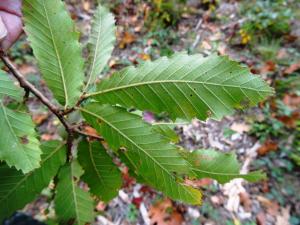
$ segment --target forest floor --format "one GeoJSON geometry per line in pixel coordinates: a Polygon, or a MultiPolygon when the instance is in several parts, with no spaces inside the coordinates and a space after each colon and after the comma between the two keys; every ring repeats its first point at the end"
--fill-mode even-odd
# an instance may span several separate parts
{"type": "MultiPolygon", "coordinates": [[[[205,148],[211,148],[227,152],[233,151],[237,154],[243,173],[252,170],[263,170],[267,175],[267,180],[252,184],[239,179],[223,185],[209,179],[193,181],[193,185],[203,190],[203,202],[201,206],[194,207],[171,201],[148,187],[139,184],[128,175],[128,171],[123,171],[124,185],[117,198],[109,203],[99,202],[96,208],[98,215],[96,224],[144,224],[171,225],[188,224],[223,225],[272,225],[300,224],[300,172],[299,168],[300,136],[300,86],[299,82],[300,70],[300,22],[296,19],[290,19],[291,29],[280,41],[264,41],[252,43],[249,37],[241,32],[241,25],[245,19],[240,12],[241,2],[231,1],[217,4],[212,3],[200,4],[196,1],[189,1],[180,15],[173,15],[168,12],[164,17],[163,12],[153,13],[154,7],[145,1],[133,1],[128,0],[107,4],[115,15],[118,27],[116,47],[107,69],[117,70],[129,65],[135,65],[146,60],[153,60],[160,56],[169,56],[175,51],[185,51],[204,55],[217,54],[226,55],[248,66],[254,74],[259,74],[271,85],[275,88],[277,94],[257,107],[224,118],[220,121],[209,120],[205,122],[193,120],[191,124],[177,126],[176,131],[180,137],[179,144],[190,150],[205,148]],[[168,16],[177,21],[173,24],[166,18],[168,16]]],[[[40,79],[30,50],[26,41],[22,40],[11,51],[10,55],[18,65],[19,70],[32,82],[51,97],[40,79]]],[[[82,38],[83,42],[87,40],[92,12],[95,6],[90,1],[68,0],[67,3],[72,16],[77,22],[78,28],[83,33],[82,38]]],[[[40,105],[31,99],[30,107],[35,113],[34,120],[43,134],[41,139],[46,140],[56,139],[58,135],[58,122],[40,105]]],[[[49,207],[46,199],[46,192],[35,203],[27,206],[24,210],[42,220],[48,216],[45,210],[49,207]]],[[[144,118],[148,120],[162,120],[164,116],[155,116],[148,112],[144,118]]],[[[300,8],[299,4],[292,1],[290,8],[300,8]]]]}

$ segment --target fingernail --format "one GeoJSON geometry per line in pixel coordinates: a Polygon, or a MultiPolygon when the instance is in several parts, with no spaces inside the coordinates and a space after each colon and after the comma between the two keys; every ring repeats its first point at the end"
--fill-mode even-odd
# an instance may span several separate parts
{"type": "Polygon", "coordinates": [[[3,21],[1,15],[0,17],[0,41],[2,41],[7,35],[7,30],[5,25],[3,21]]]}

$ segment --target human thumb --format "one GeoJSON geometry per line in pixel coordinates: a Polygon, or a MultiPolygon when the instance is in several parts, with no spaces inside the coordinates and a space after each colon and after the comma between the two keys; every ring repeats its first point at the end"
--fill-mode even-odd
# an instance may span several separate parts
{"type": "Polygon", "coordinates": [[[4,23],[3,22],[1,15],[0,16],[0,42],[2,42],[6,37],[8,33],[7,29],[4,23]]]}

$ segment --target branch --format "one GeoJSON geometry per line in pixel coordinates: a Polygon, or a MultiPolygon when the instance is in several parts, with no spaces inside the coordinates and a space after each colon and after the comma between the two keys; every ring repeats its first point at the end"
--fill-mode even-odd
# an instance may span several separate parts
{"type": "Polygon", "coordinates": [[[66,120],[64,116],[74,111],[86,98],[85,94],[81,97],[75,107],[73,107],[67,110],[62,110],[53,104],[37,89],[29,82],[24,77],[13,64],[3,51],[0,52],[0,57],[3,62],[7,67],[12,74],[18,81],[21,87],[25,90],[27,98],[30,92],[31,93],[36,97],[55,115],[60,121],[65,128],[68,134],[67,143],[69,153],[68,154],[70,158],[71,156],[71,152],[72,144],[74,137],[74,133],[99,140],[101,141],[105,140],[103,138],[97,135],[89,134],[82,131],[77,127],[75,126],[71,126],[66,120]]]}
{"type": "Polygon", "coordinates": [[[5,64],[12,74],[18,81],[21,87],[25,89],[26,92],[30,92],[40,100],[53,114],[55,114],[60,121],[66,129],[67,131],[70,130],[70,127],[65,120],[63,116],[59,113],[60,111],[57,107],[50,102],[44,95],[29,82],[23,76],[12,63],[9,58],[4,54],[6,53],[1,52],[0,55],[1,59],[3,62],[5,64]]]}
{"type": "Polygon", "coordinates": [[[12,74],[18,81],[21,87],[25,90],[27,98],[29,95],[29,93],[31,93],[39,99],[54,115],[58,118],[65,128],[68,134],[67,145],[69,158],[71,156],[71,152],[73,140],[73,132],[72,128],[67,122],[64,117],[64,115],[60,113],[60,109],[54,105],[37,89],[29,82],[25,79],[25,78],[17,69],[6,55],[4,52],[0,52],[0,57],[4,64],[5,64],[12,74]]]}

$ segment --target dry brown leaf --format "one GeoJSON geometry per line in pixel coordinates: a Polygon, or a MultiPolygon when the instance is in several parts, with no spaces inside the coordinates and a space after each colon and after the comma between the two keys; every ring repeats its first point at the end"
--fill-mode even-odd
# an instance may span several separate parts
{"type": "Polygon", "coordinates": [[[266,61],[264,65],[260,70],[260,72],[263,74],[268,72],[272,72],[275,71],[276,67],[276,64],[272,61],[267,61],[267,63],[266,61]]]}
{"type": "Polygon", "coordinates": [[[99,135],[95,129],[89,126],[84,126],[83,129],[84,132],[89,135],[94,136],[99,136],[99,135]]]}
{"type": "Polygon", "coordinates": [[[84,0],[82,4],[83,4],[83,9],[86,11],[90,11],[91,7],[91,2],[87,0],[84,0]]]}
{"type": "Polygon", "coordinates": [[[300,109],[300,96],[296,94],[285,94],[284,98],[283,99],[283,103],[288,106],[292,109],[300,109]]]}
{"type": "Polygon", "coordinates": [[[240,195],[240,200],[242,205],[243,205],[246,212],[251,212],[252,204],[252,202],[248,193],[246,192],[242,192],[238,195],[240,195]]]}
{"type": "Polygon", "coordinates": [[[290,74],[300,69],[300,61],[298,61],[298,62],[291,65],[286,69],[284,70],[284,74],[290,74]]]}
{"type": "Polygon", "coordinates": [[[151,60],[151,56],[147,54],[143,53],[141,54],[139,54],[138,57],[143,60],[146,61],[147,61],[151,60]]]}
{"type": "Polygon", "coordinates": [[[38,113],[40,114],[36,114],[32,116],[32,118],[33,122],[37,125],[39,125],[45,121],[47,120],[48,116],[48,114],[46,113],[38,113]]]}
{"type": "Polygon", "coordinates": [[[213,185],[213,180],[209,178],[202,178],[204,179],[194,180],[190,180],[186,179],[185,182],[187,185],[192,186],[196,188],[207,186],[211,185],[212,183],[213,185]]]}
{"type": "Polygon", "coordinates": [[[264,213],[263,212],[259,212],[256,216],[256,219],[257,225],[266,225],[266,217],[264,213]]]}
{"type": "Polygon", "coordinates": [[[279,206],[278,202],[274,201],[272,201],[262,196],[257,196],[257,200],[265,207],[267,211],[270,215],[275,216],[277,215],[279,210],[279,206]]]}
{"type": "Polygon", "coordinates": [[[38,72],[37,71],[36,67],[33,66],[28,64],[22,64],[18,69],[20,73],[21,73],[26,76],[26,75],[30,74],[34,74],[38,72]]]}
{"type": "Polygon", "coordinates": [[[150,207],[149,212],[149,216],[151,223],[151,225],[181,225],[183,221],[183,217],[182,216],[174,207],[170,199],[163,199],[165,200],[161,201],[150,207]]]}
{"type": "Polygon", "coordinates": [[[276,225],[290,225],[289,221],[290,217],[290,208],[286,207],[288,208],[281,208],[281,213],[279,214],[277,214],[276,219],[276,225]]]}
{"type": "Polygon", "coordinates": [[[232,130],[237,132],[241,134],[245,132],[248,132],[251,128],[252,127],[244,123],[233,123],[230,128],[232,130]]]}
{"type": "Polygon", "coordinates": [[[297,122],[300,118],[300,112],[293,112],[291,116],[277,116],[276,118],[280,121],[285,124],[286,127],[291,128],[296,128],[297,126],[297,122]]]}
{"type": "Polygon", "coordinates": [[[106,206],[105,202],[101,201],[99,201],[96,207],[96,210],[100,212],[104,211],[106,207],[106,206]]]}
{"type": "Polygon", "coordinates": [[[267,140],[262,146],[258,148],[257,153],[261,156],[265,155],[270,152],[272,151],[276,151],[278,148],[278,144],[275,142],[271,140],[267,140]]]}
{"type": "Polygon", "coordinates": [[[41,136],[41,140],[46,141],[55,140],[55,138],[56,140],[55,135],[51,134],[42,134],[41,136]]]}
{"type": "Polygon", "coordinates": [[[119,48],[121,48],[122,49],[126,47],[126,45],[128,45],[132,43],[136,40],[136,37],[132,34],[128,32],[124,32],[124,33],[121,39],[119,44],[119,48]]]}

